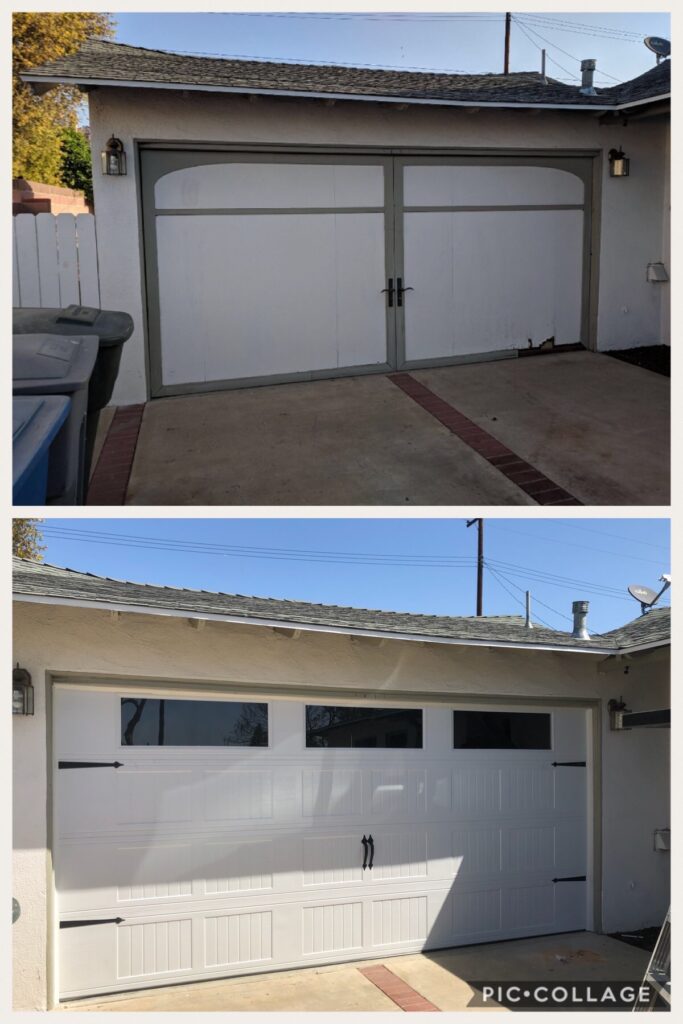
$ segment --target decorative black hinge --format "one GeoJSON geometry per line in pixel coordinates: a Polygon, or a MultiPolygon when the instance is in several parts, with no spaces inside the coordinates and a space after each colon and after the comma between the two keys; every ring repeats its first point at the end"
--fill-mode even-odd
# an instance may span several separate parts
{"type": "Polygon", "coordinates": [[[96,768],[103,767],[109,767],[118,768],[124,765],[122,763],[117,761],[108,763],[84,761],[58,761],[58,769],[96,768]]]}
{"type": "Polygon", "coordinates": [[[552,762],[553,767],[561,766],[580,767],[586,767],[586,761],[570,761],[568,762],[552,762]]]}
{"type": "Polygon", "coordinates": [[[560,878],[553,878],[552,883],[565,882],[586,881],[586,874],[581,876],[571,876],[560,878]]]}
{"type": "Polygon", "coordinates": [[[118,924],[123,923],[124,919],[117,917],[116,918],[106,919],[92,919],[74,920],[60,921],[60,929],[65,928],[71,928],[110,923],[114,923],[118,924]]]}

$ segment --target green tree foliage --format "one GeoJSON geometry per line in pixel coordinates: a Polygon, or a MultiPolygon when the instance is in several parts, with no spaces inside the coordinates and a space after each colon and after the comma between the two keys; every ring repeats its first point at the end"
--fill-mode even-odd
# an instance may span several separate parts
{"type": "Polygon", "coordinates": [[[61,184],[69,188],[83,191],[88,201],[93,203],[92,167],[91,152],[88,140],[82,132],[72,128],[68,128],[63,131],[61,140],[62,160],[60,175],[61,184]]]}
{"type": "Polygon", "coordinates": [[[22,177],[49,184],[61,184],[62,156],[62,134],[66,128],[76,129],[78,109],[83,99],[75,88],[58,87],[40,96],[35,96],[19,77],[21,72],[75,52],[89,38],[113,36],[114,27],[113,17],[105,13],[66,12],[62,13],[34,12],[14,12],[13,18],[13,178],[22,177]]]}
{"type": "Polygon", "coordinates": [[[45,548],[41,543],[43,536],[38,524],[44,520],[38,519],[12,519],[12,551],[14,556],[42,561],[42,553],[45,548]]]}

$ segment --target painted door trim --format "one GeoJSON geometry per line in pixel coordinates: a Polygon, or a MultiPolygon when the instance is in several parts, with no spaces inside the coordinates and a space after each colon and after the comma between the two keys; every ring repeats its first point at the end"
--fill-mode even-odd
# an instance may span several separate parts
{"type": "MultiPolygon", "coordinates": [[[[358,690],[331,691],[300,686],[284,688],[291,691],[282,698],[297,701],[318,697],[371,704],[390,701],[393,706],[431,706],[436,705],[484,707],[489,706],[548,709],[584,709],[586,713],[586,759],[590,780],[586,810],[587,846],[586,922],[588,930],[602,934],[602,705],[599,698],[544,697],[501,694],[419,693],[415,691],[394,694],[379,690],[372,693],[358,690]]],[[[256,697],[267,691],[256,684],[240,684],[228,681],[161,679],[157,677],[103,676],[61,670],[56,673],[48,670],[45,674],[46,699],[47,783],[47,893],[48,939],[47,948],[48,1010],[64,1007],[72,1000],[60,1001],[58,968],[59,946],[59,921],[57,911],[57,894],[53,855],[57,839],[54,809],[54,778],[56,773],[54,751],[54,691],[56,686],[101,691],[139,688],[143,691],[172,692],[178,688],[208,695],[219,689],[223,696],[244,699],[247,693],[256,697]]],[[[112,1001],[129,998],[131,991],[113,992],[108,998],[112,1001]]],[[[349,962],[358,958],[356,953],[337,957],[329,963],[349,962]]],[[[177,985],[198,983],[196,978],[171,982],[177,985]]],[[[388,954],[384,952],[364,959],[384,959],[388,954]]],[[[261,972],[245,971],[245,976],[261,972]]]]}
{"type": "Polygon", "coordinates": [[[206,163],[208,157],[215,157],[209,162],[223,162],[226,156],[258,162],[382,163],[385,169],[385,261],[387,277],[403,276],[402,168],[407,164],[438,164],[467,163],[475,159],[481,163],[555,167],[577,174],[584,183],[584,214],[581,331],[581,342],[588,350],[597,351],[598,260],[593,260],[593,254],[599,251],[601,151],[590,149],[497,149],[490,147],[447,149],[440,147],[336,147],[316,145],[256,144],[134,139],[139,177],[138,200],[140,223],[140,248],[142,264],[145,354],[149,397],[154,398],[391,372],[399,370],[491,361],[517,357],[517,350],[511,349],[410,361],[405,359],[405,317],[402,309],[386,309],[387,333],[387,363],[175,385],[163,385],[161,374],[161,346],[158,319],[158,284],[154,219],[153,188],[156,180],[145,173],[145,154],[161,152],[177,154],[179,166],[186,167],[206,163]],[[155,298],[157,323],[153,325],[151,296],[155,298]]]}

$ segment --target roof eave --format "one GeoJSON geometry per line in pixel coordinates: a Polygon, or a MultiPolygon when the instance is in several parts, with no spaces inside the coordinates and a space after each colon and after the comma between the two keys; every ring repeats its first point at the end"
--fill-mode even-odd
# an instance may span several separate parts
{"type": "Polygon", "coordinates": [[[110,601],[101,601],[67,598],[59,596],[15,593],[14,600],[19,602],[56,605],[95,610],[112,611],[187,619],[226,622],[231,624],[334,634],[445,645],[545,651],[553,652],[604,655],[621,655],[668,645],[667,639],[631,647],[589,646],[580,646],[480,639],[456,638],[336,625],[303,623],[293,619],[251,617],[226,613],[207,613],[192,609],[178,609],[110,601]]]}
{"type": "Polygon", "coordinates": [[[366,95],[339,92],[324,92],[301,90],[287,90],[195,84],[191,83],[144,82],[130,80],[74,78],[62,76],[34,75],[25,72],[20,77],[36,91],[36,86],[70,85],[85,89],[95,87],[149,89],[194,92],[207,92],[254,95],[288,98],[315,99],[436,106],[461,107],[474,107],[484,109],[534,109],[588,111],[617,111],[666,97],[655,97],[625,105],[603,104],[517,102],[513,101],[455,100],[406,96],[366,95]]]}

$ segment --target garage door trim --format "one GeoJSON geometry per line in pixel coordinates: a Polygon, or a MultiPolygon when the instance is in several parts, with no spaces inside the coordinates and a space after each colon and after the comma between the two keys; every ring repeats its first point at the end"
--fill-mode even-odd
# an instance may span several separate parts
{"type": "Polygon", "coordinates": [[[600,150],[572,150],[465,148],[458,149],[397,147],[386,148],[267,145],[134,140],[140,183],[138,197],[143,288],[145,351],[149,397],[155,397],[199,393],[273,384],[390,372],[397,369],[445,365],[516,357],[518,351],[509,349],[478,354],[406,361],[404,310],[386,308],[387,363],[179,384],[163,384],[161,374],[161,350],[155,220],[153,193],[156,178],[145,170],[144,164],[151,154],[175,153],[184,167],[224,161],[226,157],[261,162],[383,163],[385,170],[385,244],[386,277],[402,276],[401,167],[406,163],[447,163],[476,161],[483,163],[555,167],[577,173],[585,187],[581,317],[581,341],[589,349],[596,348],[597,300],[597,262],[590,257],[597,248],[599,212],[594,206],[600,194],[595,186],[601,170],[600,150]]]}
{"type": "MultiPolygon", "coordinates": [[[[366,690],[367,700],[357,691],[345,691],[343,702],[334,692],[335,702],[414,706],[419,705],[423,707],[446,704],[459,707],[478,707],[495,705],[501,708],[545,708],[549,710],[565,708],[586,709],[589,713],[587,721],[587,752],[588,770],[592,772],[592,785],[589,789],[587,813],[588,842],[587,905],[591,903],[590,894],[592,888],[592,919],[589,905],[587,926],[600,931],[600,880],[601,858],[600,807],[600,704],[599,700],[567,698],[517,697],[509,695],[423,694],[411,693],[388,695],[382,692],[370,695],[366,690]]],[[[49,748],[52,736],[52,691],[57,682],[67,688],[95,690],[135,690],[141,693],[173,693],[174,687],[161,680],[99,678],[86,682],[78,675],[60,673],[47,675],[49,748]]],[[[177,685],[187,692],[202,696],[243,699],[248,693],[257,698],[263,691],[257,686],[242,687],[219,684],[215,687],[205,681],[193,683],[177,680],[177,685]]],[[[58,1005],[56,958],[58,953],[59,927],[54,873],[50,864],[51,884],[50,888],[51,926],[52,939],[48,953],[52,1006],[58,1005]]],[[[297,688],[298,693],[282,694],[286,698],[330,703],[333,694],[318,690],[307,693],[305,688],[297,688]]],[[[52,811],[52,793],[53,759],[51,749],[48,762],[49,826],[53,849],[56,840],[52,811]]],[[[335,963],[358,959],[356,952],[348,955],[335,954],[329,961],[335,963]]],[[[250,968],[245,965],[244,975],[264,970],[260,967],[250,968]]],[[[182,978],[169,979],[169,983],[185,983],[182,978]]],[[[387,896],[393,887],[387,884],[387,896]]],[[[386,950],[376,955],[388,955],[386,950]]]]}

